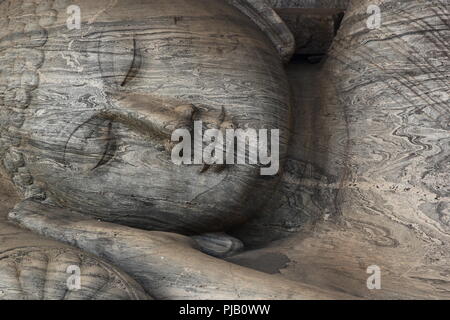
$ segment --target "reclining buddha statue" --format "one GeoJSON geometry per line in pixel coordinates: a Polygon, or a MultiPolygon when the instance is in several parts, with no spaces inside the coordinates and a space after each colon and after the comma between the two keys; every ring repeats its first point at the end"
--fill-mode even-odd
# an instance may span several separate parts
{"type": "MultiPolygon", "coordinates": [[[[205,233],[223,232],[231,226],[244,223],[268,200],[279,175],[267,179],[261,176],[257,166],[205,165],[179,166],[171,162],[171,132],[178,128],[191,129],[194,121],[201,121],[206,128],[240,128],[281,129],[280,146],[281,157],[286,151],[289,129],[290,95],[283,64],[292,52],[292,35],[269,7],[246,1],[227,2],[218,0],[78,1],[1,1],[1,110],[1,156],[3,169],[20,192],[22,200],[9,215],[15,219],[24,214],[41,215],[67,227],[74,220],[88,221],[87,234],[100,223],[107,223],[108,228],[126,228],[137,241],[144,230],[176,233],[187,236],[199,236],[198,241],[189,240],[197,246],[212,241],[230,243],[230,250],[242,245],[238,240],[221,234],[200,236],[205,233]],[[69,28],[70,9],[74,4],[80,9],[80,28],[69,28]]],[[[81,245],[83,236],[73,227],[74,239],[61,227],[55,234],[49,224],[41,234],[79,247],[103,258],[110,259],[81,245]]],[[[169,289],[152,291],[152,287],[160,287],[157,275],[145,275],[143,286],[150,296],[163,297],[169,289]]],[[[161,233],[154,236],[156,241],[168,242],[174,235],[161,233]]],[[[41,223],[25,221],[23,225],[32,229],[41,223]]],[[[99,238],[88,242],[96,248],[103,241],[99,238]]],[[[6,293],[16,297],[19,293],[3,288],[6,293]]],[[[29,253],[27,259],[33,261],[34,254],[29,253]]],[[[152,249],[149,254],[161,259],[152,249]]],[[[137,271],[124,270],[136,276],[137,271]]],[[[99,228],[95,233],[99,237],[102,233],[99,228]]]]}
{"type": "MultiPolygon", "coordinates": [[[[277,198],[292,179],[292,153],[287,146],[298,146],[307,135],[297,125],[305,123],[292,117],[293,97],[285,68],[296,48],[293,34],[267,1],[255,0],[0,0],[0,167],[6,188],[14,189],[18,195],[7,214],[9,221],[0,217],[0,299],[316,299],[339,299],[360,296],[350,289],[334,290],[337,286],[323,286],[305,276],[300,279],[272,274],[234,263],[233,256],[242,252],[245,245],[255,249],[261,243],[247,239],[254,224],[259,222],[260,237],[272,238],[263,231],[287,223],[294,211],[284,212],[277,198]],[[260,175],[262,164],[176,164],[172,160],[175,144],[172,135],[175,130],[193,131],[197,122],[202,124],[201,130],[279,130],[280,171],[273,175],[260,175]],[[78,290],[66,290],[73,269],[80,269],[81,285],[78,290]]],[[[307,158],[309,168],[330,174],[319,175],[321,190],[318,195],[329,207],[319,211],[341,228],[345,225],[341,205],[351,203],[359,196],[342,191],[358,171],[358,164],[346,165],[360,156],[351,157],[351,130],[362,127],[351,123],[363,111],[348,115],[346,107],[364,100],[364,95],[350,96],[355,82],[352,71],[339,69],[339,59],[331,54],[323,70],[335,80],[342,75],[342,83],[317,94],[318,106],[310,118],[318,128],[305,128],[317,133],[318,156],[305,153],[294,159],[307,158]]],[[[343,55],[364,50],[350,38],[356,36],[351,21],[360,17],[361,6],[351,1],[349,17],[345,18],[339,41],[331,50],[343,55]]],[[[301,195],[307,208],[315,205],[315,200],[307,201],[309,191],[301,195]]],[[[373,195],[380,212],[384,212],[383,201],[373,195]]],[[[362,232],[368,229],[353,220],[350,224],[362,232]]],[[[360,75],[370,68],[356,64],[360,75]]],[[[386,236],[394,248],[399,243],[386,236]]],[[[377,37],[360,40],[364,45],[377,37]]],[[[411,143],[427,147],[414,138],[411,143]]],[[[397,136],[409,135],[406,129],[397,136]]],[[[323,76],[324,84],[332,79],[323,76]]],[[[309,173],[304,169],[301,178],[309,173]]]]}

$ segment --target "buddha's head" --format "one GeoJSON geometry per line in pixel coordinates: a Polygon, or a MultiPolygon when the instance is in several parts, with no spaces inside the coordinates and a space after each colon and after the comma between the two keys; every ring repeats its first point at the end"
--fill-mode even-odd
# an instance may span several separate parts
{"type": "Polygon", "coordinates": [[[8,12],[9,18],[0,18],[3,26],[0,44],[1,73],[0,77],[2,152],[4,166],[27,196],[37,196],[42,189],[48,200],[99,219],[146,229],[193,233],[222,230],[245,221],[269,200],[278,176],[261,176],[259,165],[228,165],[224,167],[174,164],[171,158],[171,131],[180,127],[191,128],[194,121],[201,120],[206,128],[223,128],[224,124],[230,128],[280,129],[280,159],[285,157],[289,119],[289,91],[279,51],[253,21],[225,1],[199,0],[95,1],[39,1],[0,1],[0,13],[8,12]],[[81,29],[67,28],[67,7],[75,3],[81,10],[81,29]]]}

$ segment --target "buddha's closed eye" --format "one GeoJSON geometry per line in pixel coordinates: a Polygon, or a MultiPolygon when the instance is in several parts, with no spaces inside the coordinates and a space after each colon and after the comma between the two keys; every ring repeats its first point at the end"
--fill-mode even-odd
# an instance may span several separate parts
{"type": "Polygon", "coordinates": [[[113,108],[100,111],[95,115],[75,128],[65,144],[64,153],[64,164],[75,171],[89,172],[107,164],[113,159],[120,144],[141,144],[146,141],[147,147],[154,147],[156,151],[166,150],[170,153],[170,140],[173,130],[180,128],[192,129],[194,116],[196,109],[192,104],[180,105],[161,100],[150,96],[130,95],[115,100],[113,108]],[[132,136],[131,138],[121,139],[125,136],[132,136]]]}
{"type": "Polygon", "coordinates": [[[73,170],[82,171],[91,171],[108,163],[115,155],[117,148],[117,142],[113,130],[113,123],[111,120],[96,116],[91,118],[76,128],[74,132],[70,136],[65,146],[64,153],[64,164],[73,170]]]}

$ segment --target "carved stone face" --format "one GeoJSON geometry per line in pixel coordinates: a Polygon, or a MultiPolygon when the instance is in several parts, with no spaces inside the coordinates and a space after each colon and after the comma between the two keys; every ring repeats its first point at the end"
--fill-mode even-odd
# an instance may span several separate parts
{"type": "Polygon", "coordinates": [[[43,188],[51,199],[64,206],[105,220],[142,228],[190,233],[221,230],[246,220],[269,199],[276,177],[261,177],[259,168],[252,166],[227,166],[222,172],[213,168],[202,173],[202,166],[178,166],[172,163],[170,153],[170,131],[179,126],[190,126],[194,120],[202,120],[207,127],[220,127],[223,122],[232,123],[236,128],[281,129],[280,153],[282,159],[286,149],[289,118],[289,91],[280,57],[270,41],[249,19],[224,1],[178,0],[121,1],[109,6],[110,1],[76,1],[81,9],[82,25],[80,30],[67,30],[65,11],[60,11],[55,22],[46,28],[47,42],[39,49],[45,57],[39,69],[39,85],[33,92],[21,131],[23,135],[21,145],[17,147],[24,155],[26,165],[35,183],[43,188]]]}

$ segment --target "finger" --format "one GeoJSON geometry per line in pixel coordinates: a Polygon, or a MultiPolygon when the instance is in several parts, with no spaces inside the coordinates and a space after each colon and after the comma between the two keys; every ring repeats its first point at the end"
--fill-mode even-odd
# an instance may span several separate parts
{"type": "Polygon", "coordinates": [[[220,258],[224,258],[229,257],[238,253],[243,250],[244,245],[239,239],[235,238],[224,233],[209,233],[191,237],[196,241],[201,251],[209,255],[220,258]]]}
{"type": "Polygon", "coordinates": [[[107,259],[136,279],[149,294],[158,299],[209,299],[213,297],[217,299],[338,299],[353,298],[339,293],[326,291],[300,283],[289,281],[279,276],[274,276],[243,267],[206,255],[198,250],[195,241],[187,237],[169,233],[145,231],[95,220],[88,220],[83,216],[59,208],[28,201],[21,202],[10,215],[10,219],[37,232],[74,245],[86,251],[107,259]]]}

